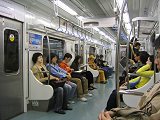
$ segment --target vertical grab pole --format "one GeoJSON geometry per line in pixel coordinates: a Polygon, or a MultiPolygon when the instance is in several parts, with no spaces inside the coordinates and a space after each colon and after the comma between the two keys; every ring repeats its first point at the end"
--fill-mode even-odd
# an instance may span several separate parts
{"type": "Polygon", "coordinates": [[[128,1],[124,0],[120,13],[120,21],[119,22],[118,31],[116,43],[116,65],[115,63],[116,68],[116,72],[115,77],[116,75],[115,79],[116,77],[116,84],[117,98],[117,104],[119,108],[120,105],[120,101],[119,86],[119,57],[120,53],[119,55],[120,47],[120,36],[122,27],[121,24],[122,26],[123,16],[123,12],[125,8],[127,2],[128,1]]]}
{"type": "MultiPolygon", "coordinates": [[[[156,83],[156,65],[154,63],[154,83],[156,83]]],[[[154,59],[155,61],[156,52],[155,47],[153,47],[153,51],[154,59]]]]}
{"type": "Polygon", "coordinates": [[[51,61],[50,50],[50,44],[47,30],[46,29],[46,34],[48,47],[48,51],[49,61],[49,70],[48,83],[49,84],[51,72],[51,64],[50,59],[51,61]]]}
{"type": "Polygon", "coordinates": [[[129,56],[129,50],[130,42],[130,38],[132,33],[133,27],[133,23],[131,29],[128,39],[127,48],[126,56],[127,60],[126,67],[126,74],[127,74],[126,78],[127,84],[127,88],[130,89],[129,82],[128,72],[128,68],[129,56]]]}

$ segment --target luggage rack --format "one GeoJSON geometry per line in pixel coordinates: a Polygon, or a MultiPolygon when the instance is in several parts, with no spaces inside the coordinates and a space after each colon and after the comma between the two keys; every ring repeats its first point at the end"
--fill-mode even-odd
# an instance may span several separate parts
{"type": "Polygon", "coordinates": [[[132,19],[132,24],[134,29],[133,30],[134,36],[135,36],[140,39],[142,39],[146,38],[153,33],[153,31],[157,29],[158,27],[158,19],[155,17],[137,17],[132,19]]]}

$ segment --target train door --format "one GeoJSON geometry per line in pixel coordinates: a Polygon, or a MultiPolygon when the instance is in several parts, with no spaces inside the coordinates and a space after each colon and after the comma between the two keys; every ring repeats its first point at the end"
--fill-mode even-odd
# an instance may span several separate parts
{"type": "Polygon", "coordinates": [[[0,18],[0,120],[8,119],[17,115],[23,112],[23,88],[22,69],[22,23],[20,22],[5,18],[1,17],[0,18]]]}

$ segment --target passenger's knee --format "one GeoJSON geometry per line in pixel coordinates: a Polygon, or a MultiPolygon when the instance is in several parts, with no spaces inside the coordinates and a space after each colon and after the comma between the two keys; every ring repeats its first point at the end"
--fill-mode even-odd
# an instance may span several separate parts
{"type": "Polygon", "coordinates": [[[76,90],[77,86],[74,82],[73,84],[73,88],[75,88],[76,90]]]}
{"type": "Polygon", "coordinates": [[[63,94],[63,88],[62,87],[58,87],[57,90],[58,94],[63,94]]]}

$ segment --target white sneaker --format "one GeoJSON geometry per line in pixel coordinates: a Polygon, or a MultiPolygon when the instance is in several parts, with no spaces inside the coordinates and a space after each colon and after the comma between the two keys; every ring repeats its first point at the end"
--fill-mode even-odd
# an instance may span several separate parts
{"type": "Polygon", "coordinates": [[[84,97],[83,97],[79,99],[81,100],[79,101],[85,102],[88,100],[84,97]]]}
{"type": "Polygon", "coordinates": [[[71,104],[75,104],[75,101],[67,101],[71,104]]]}
{"type": "Polygon", "coordinates": [[[94,94],[88,93],[87,96],[92,97],[93,95],[94,94]]]}

